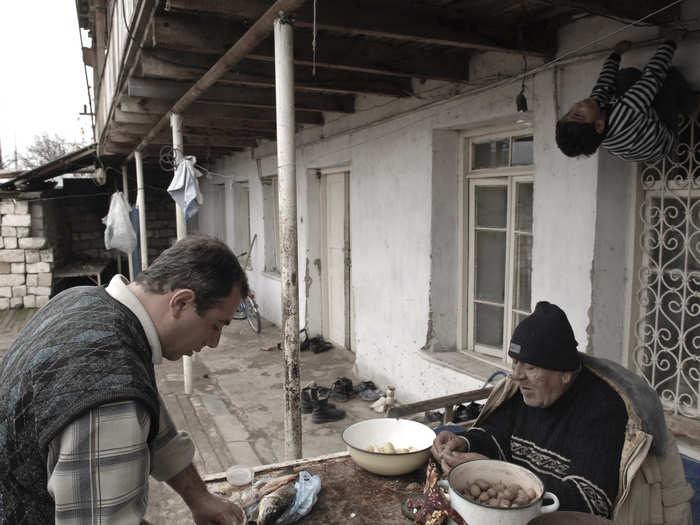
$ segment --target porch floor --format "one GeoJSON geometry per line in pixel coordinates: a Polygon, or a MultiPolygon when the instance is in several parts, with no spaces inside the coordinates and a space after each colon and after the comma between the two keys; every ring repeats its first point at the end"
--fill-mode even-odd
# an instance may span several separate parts
{"type": "MultiPolygon", "coordinates": [[[[280,342],[280,329],[264,321],[262,334],[255,334],[245,321],[234,321],[224,331],[217,349],[206,349],[193,359],[194,393],[190,396],[185,395],[181,362],[166,362],[156,367],[158,388],[176,425],[191,434],[196,448],[194,462],[201,474],[205,475],[224,471],[233,464],[256,465],[284,461],[283,385],[284,381],[284,358],[280,350],[264,351],[280,342]]],[[[380,416],[372,411],[368,403],[357,398],[336,405],[346,411],[346,417],[340,421],[318,425],[312,424],[310,415],[302,415],[303,437],[303,456],[310,457],[345,450],[340,435],[344,428],[355,421],[380,416]]],[[[360,380],[353,372],[354,354],[335,348],[321,354],[301,353],[302,386],[311,380],[328,387],[340,376],[348,377],[355,383],[360,380]]],[[[151,478],[147,520],[156,525],[193,523],[187,506],[170,487],[151,478]]],[[[0,356],[5,353],[21,328],[37,310],[19,310],[4,311],[0,317],[0,356]]]]}

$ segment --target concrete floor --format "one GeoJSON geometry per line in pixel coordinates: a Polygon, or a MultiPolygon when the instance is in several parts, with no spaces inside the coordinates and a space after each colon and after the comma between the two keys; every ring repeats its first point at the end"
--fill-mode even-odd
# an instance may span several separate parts
{"type": "MultiPolygon", "coordinates": [[[[202,475],[225,471],[232,464],[255,465],[273,463],[284,460],[283,384],[284,380],[284,363],[282,351],[275,349],[280,337],[280,329],[266,322],[261,334],[255,334],[245,321],[233,321],[225,330],[218,348],[203,350],[194,360],[194,391],[192,396],[185,396],[181,362],[165,362],[156,368],[159,389],[169,411],[178,426],[188,431],[193,438],[197,449],[194,462],[202,475]],[[275,351],[262,350],[274,346],[275,351]]],[[[346,411],[346,417],[340,421],[318,425],[312,424],[310,415],[302,415],[303,451],[304,458],[345,450],[340,436],[344,428],[355,421],[380,416],[370,408],[370,403],[356,398],[336,405],[346,411]]],[[[319,385],[329,386],[339,377],[349,377],[354,384],[361,380],[354,373],[354,356],[351,352],[336,348],[320,354],[301,352],[302,385],[313,380],[319,385]]],[[[151,479],[149,509],[145,518],[155,525],[192,523],[188,509],[176,493],[165,484],[151,479]]]]}

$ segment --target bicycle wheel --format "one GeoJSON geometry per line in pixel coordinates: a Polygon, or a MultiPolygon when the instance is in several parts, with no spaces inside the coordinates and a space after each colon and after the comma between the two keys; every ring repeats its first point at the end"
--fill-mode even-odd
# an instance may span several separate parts
{"type": "Polygon", "coordinates": [[[253,330],[257,333],[261,333],[261,320],[257,305],[255,303],[250,297],[246,297],[245,301],[245,305],[247,312],[247,318],[248,322],[253,330]]]}

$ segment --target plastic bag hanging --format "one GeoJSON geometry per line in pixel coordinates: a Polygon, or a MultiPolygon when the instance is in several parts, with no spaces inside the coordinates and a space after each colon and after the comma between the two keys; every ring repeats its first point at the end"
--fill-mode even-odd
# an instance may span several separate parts
{"type": "Polygon", "coordinates": [[[200,205],[204,202],[203,197],[200,191],[197,178],[202,176],[201,172],[195,168],[196,161],[196,157],[192,156],[185,156],[176,168],[174,176],[167,190],[175,201],[183,211],[186,218],[189,219],[197,213],[200,205]]]}
{"type": "Polygon", "coordinates": [[[105,247],[108,249],[117,249],[129,255],[133,252],[137,244],[137,237],[131,222],[129,213],[131,209],[122,192],[115,192],[111,198],[108,214],[102,220],[106,227],[104,237],[105,247]]]}

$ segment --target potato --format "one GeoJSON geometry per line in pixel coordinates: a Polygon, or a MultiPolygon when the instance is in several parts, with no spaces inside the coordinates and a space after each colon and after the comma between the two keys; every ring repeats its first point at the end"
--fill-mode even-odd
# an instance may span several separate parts
{"type": "Polygon", "coordinates": [[[487,489],[487,492],[491,498],[493,498],[497,496],[497,491],[492,487],[491,487],[487,489]]]}
{"type": "Polygon", "coordinates": [[[518,491],[518,490],[522,489],[521,488],[518,484],[512,484],[507,487],[512,490],[513,490],[516,495],[518,491]]]}
{"type": "Polygon", "coordinates": [[[505,499],[501,499],[498,503],[498,506],[502,508],[509,508],[511,507],[511,503],[509,500],[505,499]]]}
{"type": "Polygon", "coordinates": [[[482,479],[478,479],[473,482],[475,483],[480,487],[482,491],[484,490],[488,490],[489,487],[490,489],[490,483],[482,479]]]}
{"type": "Polygon", "coordinates": [[[522,493],[517,496],[513,502],[513,505],[517,506],[521,506],[526,505],[530,502],[529,498],[523,493],[522,493]]]}
{"type": "Polygon", "coordinates": [[[377,452],[377,448],[373,445],[371,445],[367,447],[366,451],[371,452],[377,452]]]}
{"type": "Polygon", "coordinates": [[[498,499],[496,498],[492,498],[488,501],[487,505],[495,507],[498,506],[498,499]]]}
{"type": "Polygon", "coordinates": [[[489,502],[490,498],[487,492],[482,492],[480,496],[479,497],[479,501],[481,501],[483,503],[489,502]]]}
{"type": "Polygon", "coordinates": [[[514,491],[511,487],[507,488],[503,491],[503,498],[508,500],[510,501],[514,500],[517,494],[517,491],[514,491]]]}
{"type": "Polygon", "coordinates": [[[531,500],[536,499],[537,494],[536,493],[534,489],[530,488],[529,487],[526,491],[526,493],[531,500]]]}
{"type": "Polygon", "coordinates": [[[382,446],[381,451],[385,453],[395,453],[395,449],[393,444],[391,442],[387,442],[382,446]]]}
{"type": "Polygon", "coordinates": [[[506,485],[499,481],[493,485],[497,492],[502,492],[506,489],[506,485]]]}
{"type": "Polygon", "coordinates": [[[479,497],[481,493],[482,492],[480,488],[476,483],[472,483],[470,487],[469,488],[469,493],[475,498],[479,497]]]}

